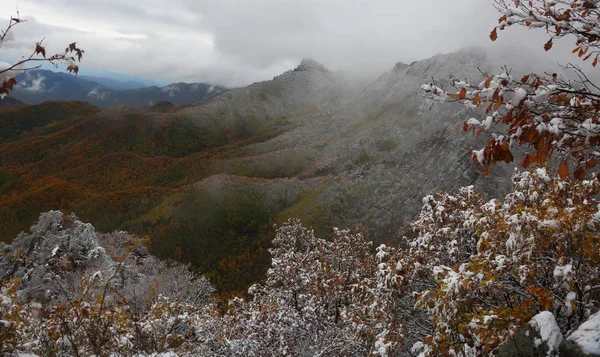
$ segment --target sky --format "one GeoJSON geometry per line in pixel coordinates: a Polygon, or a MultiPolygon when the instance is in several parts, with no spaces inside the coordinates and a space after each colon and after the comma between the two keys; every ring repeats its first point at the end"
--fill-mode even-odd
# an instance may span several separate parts
{"type": "MultiPolygon", "coordinates": [[[[203,82],[233,87],[271,78],[293,68],[304,58],[313,58],[330,69],[375,77],[388,70],[398,61],[408,63],[440,53],[452,52],[468,46],[491,46],[489,35],[499,16],[489,0],[165,0],[0,0],[0,25],[3,17],[6,23],[19,10],[20,18],[28,21],[13,27],[11,41],[4,42],[0,50],[0,61],[11,62],[32,51],[36,42],[43,38],[47,52],[60,52],[72,41],[85,50],[80,74],[105,75],[115,78],[144,79],[157,83],[182,82],[203,82]]],[[[494,43],[496,50],[515,45],[527,56],[543,55],[544,33],[514,28],[500,33],[499,40],[494,43]]]]}

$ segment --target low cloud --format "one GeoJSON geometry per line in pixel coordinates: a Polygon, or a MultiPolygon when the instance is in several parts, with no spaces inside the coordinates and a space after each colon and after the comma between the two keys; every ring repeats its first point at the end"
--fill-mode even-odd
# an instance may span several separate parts
{"type": "MultiPolygon", "coordinates": [[[[2,44],[0,58],[15,59],[31,52],[36,42],[43,38],[49,52],[57,52],[73,41],[86,50],[80,73],[85,74],[86,68],[134,74],[146,78],[176,82],[204,82],[229,86],[239,86],[270,78],[294,67],[303,57],[312,57],[331,69],[347,71],[373,77],[392,68],[395,62],[401,61],[406,63],[473,45],[491,46],[488,36],[498,17],[491,0],[438,0],[418,1],[396,0],[177,0],[165,2],[94,0],[21,0],[18,4],[21,15],[28,21],[14,28],[15,40],[2,44]]],[[[520,28],[502,32],[494,47],[502,49],[520,43],[525,46],[524,57],[556,55],[560,46],[547,55],[542,49],[545,34],[520,28]]],[[[7,21],[14,10],[14,3],[2,2],[0,9],[7,21]]]]}

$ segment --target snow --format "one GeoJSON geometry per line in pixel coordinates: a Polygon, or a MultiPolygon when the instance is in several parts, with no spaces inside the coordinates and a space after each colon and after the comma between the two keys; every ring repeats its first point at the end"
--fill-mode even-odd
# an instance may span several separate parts
{"type": "MultiPolygon", "coordinates": [[[[552,356],[559,351],[559,347],[563,340],[562,334],[554,316],[550,311],[543,311],[533,317],[529,323],[531,327],[538,331],[542,341],[546,343],[548,347],[548,352],[547,356],[552,356]]],[[[536,345],[538,345],[538,340],[536,340],[536,345]]]]}
{"type": "Polygon", "coordinates": [[[576,343],[581,349],[583,353],[599,355],[600,353],[600,311],[594,314],[575,331],[570,335],[567,339],[576,343]]]}
{"type": "Polygon", "coordinates": [[[512,99],[512,104],[515,106],[519,105],[523,99],[527,96],[527,92],[522,88],[518,88],[517,90],[516,88],[514,95],[512,99]]]}
{"type": "Polygon", "coordinates": [[[568,280],[573,276],[573,272],[572,265],[568,264],[564,266],[556,266],[554,270],[553,274],[555,278],[563,278],[567,280],[568,280]]]}
{"type": "Polygon", "coordinates": [[[480,149],[482,150],[474,150],[473,153],[476,157],[479,163],[483,163],[484,161],[484,149],[480,149]]]}

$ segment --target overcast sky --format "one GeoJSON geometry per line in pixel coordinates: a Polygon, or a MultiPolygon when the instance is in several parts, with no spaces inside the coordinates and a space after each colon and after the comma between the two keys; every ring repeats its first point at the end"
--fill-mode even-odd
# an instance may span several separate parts
{"type": "MultiPolygon", "coordinates": [[[[14,28],[14,40],[4,44],[0,52],[0,59],[13,60],[31,52],[33,44],[43,37],[48,50],[60,51],[69,43],[75,41],[86,51],[80,73],[104,71],[118,72],[164,82],[206,82],[232,86],[245,85],[258,80],[266,80],[296,66],[303,57],[311,57],[332,69],[349,71],[375,76],[392,68],[396,61],[409,62],[473,45],[491,45],[488,35],[499,17],[489,0],[165,0],[0,0],[0,14],[7,21],[19,9],[21,18],[28,21],[14,28]]],[[[520,42],[527,52],[542,53],[544,35],[539,30],[537,35],[521,28],[500,32],[496,47],[520,42]]]]}

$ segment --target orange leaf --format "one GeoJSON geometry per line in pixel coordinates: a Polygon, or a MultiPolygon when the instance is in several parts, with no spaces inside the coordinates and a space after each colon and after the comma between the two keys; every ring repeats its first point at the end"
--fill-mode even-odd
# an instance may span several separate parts
{"type": "Polygon", "coordinates": [[[507,20],[507,16],[505,15],[501,17],[500,17],[498,21],[499,24],[502,23],[502,22],[507,20]]]}
{"type": "Polygon", "coordinates": [[[479,106],[481,103],[482,102],[480,97],[479,94],[476,94],[476,95],[473,99],[472,101],[474,105],[479,106]]]}
{"type": "Polygon", "coordinates": [[[499,110],[503,102],[503,97],[499,97],[497,102],[496,102],[494,106],[494,110],[497,111],[499,110]]]}
{"type": "Polygon", "coordinates": [[[495,27],[494,30],[491,32],[489,36],[492,41],[496,41],[498,36],[497,35],[497,30],[495,27]]]}
{"type": "Polygon", "coordinates": [[[549,51],[552,47],[553,43],[552,42],[552,38],[544,45],[544,49],[547,51],[549,51]]]}
{"type": "Polygon", "coordinates": [[[462,88],[462,89],[459,94],[459,99],[464,99],[466,95],[466,88],[462,88]]]}
{"type": "Polygon", "coordinates": [[[592,64],[594,68],[595,66],[596,68],[596,66],[598,63],[598,54],[595,58],[595,59],[592,64]]]}
{"type": "Polygon", "coordinates": [[[524,76],[521,80],[521,81],[523,84],[527,83],[529,79],[529,75],[524,76]]]}
{"type": "Polygon", "coordinates": [[[576,48],[572,50],[572,52],[573,54],[579,51],[579,47],[576,47],[576,48]]]}
{"type": "Polygon", "coordinates": [[[490,76],[485,82],[484,84],[485,88],[489,88],[491,82],[493,78],[493,76],[490,76]]]}
{"type": "Polygon", "coordinates": [[[568,164],[565,159],[564,161],[562,161],[559,167],[558,173],[559,173],[560,178],[564,180],[568,178],[569,171],[568,170],[568,164]]]}

